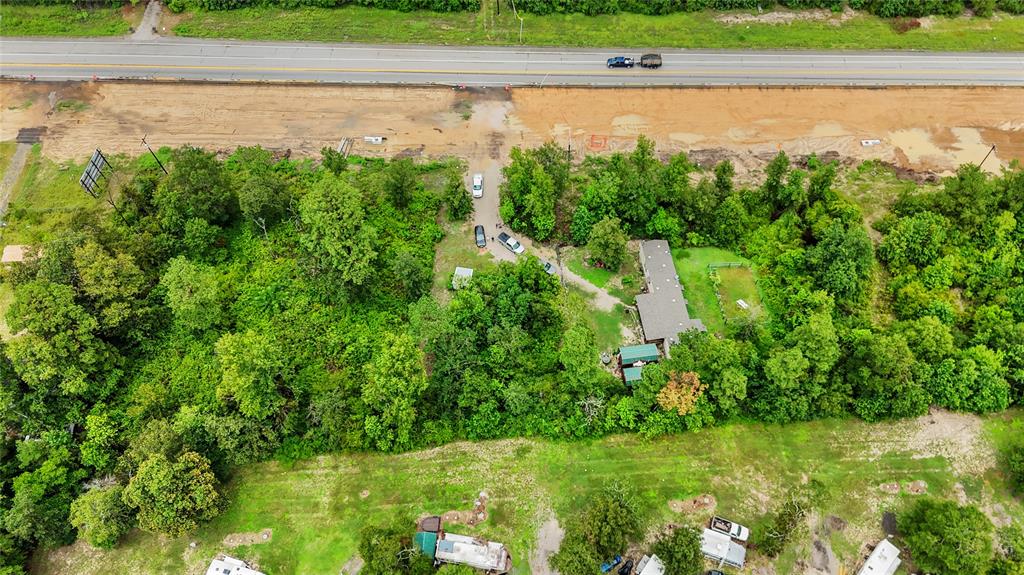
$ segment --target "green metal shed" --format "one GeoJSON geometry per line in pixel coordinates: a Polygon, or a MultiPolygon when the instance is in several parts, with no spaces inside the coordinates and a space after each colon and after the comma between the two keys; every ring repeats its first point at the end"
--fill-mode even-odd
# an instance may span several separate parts
{"type": "Polygon", "coordinates": [[[414,534],[414,545],[421,550],[422,553],[433,560],[435,557],[437,545],[437,533],[419,531],[414,534]]]}
{"type": "Polygon", "coordinates": [[[642,367],[625,367],[623,371],[624,380],[627,385],[630,385],[641,380],[642,378],[642,367]]]}
{"type": "Polygon", "coordinates": [[[620,347],[620,352],[621,364],[624,366],[629,366],[641,361],[646,362],[656,362],[659,358],[658,347],[654,344],[645,344],[641,345],[620,347]]]}

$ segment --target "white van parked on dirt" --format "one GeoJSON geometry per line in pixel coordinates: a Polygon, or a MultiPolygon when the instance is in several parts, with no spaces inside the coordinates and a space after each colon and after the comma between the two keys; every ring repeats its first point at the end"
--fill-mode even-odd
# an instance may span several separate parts
{"type": "Polygon", "coordinates": [[[483,195],[483,175],[479,173],[473,175],[472,192],[472,196],[475,198],[481,198],[483,195]]]}

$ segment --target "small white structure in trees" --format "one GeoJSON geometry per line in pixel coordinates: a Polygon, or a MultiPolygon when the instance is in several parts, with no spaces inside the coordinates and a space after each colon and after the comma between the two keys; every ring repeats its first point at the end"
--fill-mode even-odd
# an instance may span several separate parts
{"type": "Polygon", "coordinates": [[[26,254],[31,247],[27,245],[19,245],[13,244],[4,246],[1,259],[2,263],[12,263],[24,261],[26,254]]]}
{"type": "Polygon", "coordinates": [[[644,555],[637,565],[636,570],[637,575],[664,575],[666,568],[662,561],[655,555],[648,556],[644,555]]]}
{"type": "Polygon", "coordinates": [[[474,271],[472,268],[456,267],[452,279],[452,288],[457,290],[469,285],[472,279],[474,271]]]}
{"type": "Polygon", "coordinates": [[[206,575],[264,575],[264,574],[251,568],[244,561],[224,555],[218,555],[211,563],[206,572],[206,575]]]}
{"type": "Polygon", "coordinates": [[[899,549],[892,544],[887,539],[883,539],[874,549],[863,566],[858,572],[858,575],[893,575],[901,563],[899,557],[899,549]]]}

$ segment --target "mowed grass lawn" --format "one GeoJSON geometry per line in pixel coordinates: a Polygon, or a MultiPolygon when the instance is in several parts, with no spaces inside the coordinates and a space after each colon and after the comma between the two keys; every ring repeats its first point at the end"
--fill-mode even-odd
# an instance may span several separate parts
{"type": "MultiPolygon", "coordinates": [[[[489,518],[475,528],[447,524],[449,531],[485,536],[508,544],[519,573],[529,573],[527,557],[536,540],[536,528],[553,512],[563,521],[578,510],[585,498],[612,479],[634,485],[652,530],[666,523],[700,523],[710,514],[680,515],[669,510],[668,502],[710,493],[717,499],[717,512],[750,526],[757,537],[788,490],[812,477],[826,484],[830,496],[817,511],[819,518],[834,515],[849,523],[846,530],[833,532],[830,541],[841,562],[852,572],[862,544],[874,544],[881,538],[880,513],[899,509],[914,497],[905,488],[912,481],[926,481],[930,495],[953,498],[957,481],[964,485],[972,502],[985,506],[1000,504],[1012,518],[1024,519],[1021,502],[1010,497],[1003,477],[984,462],[989,446],[1023,430],[1018,410],[978,419],[973,416],[939,415],[964,425],[955,443],[972,446],[957,452],[956,464],[968,470],[960,473],[942,454],[948,449],[926,442],[928,418],[878,424],[849,420],[834,420],[778,426],[735,424],[689,434],[646,440],[633,436],[617,436],[593,442],[550,442],[524,439],[448,445],[431,450],[400,455],[336,455],[300,462],[289,468],[276,463],[257,464],[239,470],[226,487],[229,505],[223,514],[191,536],[170,540],[134,531],[117,549],[104,553],[79,545],[36,556],[32,571],[38,575],[151,573],[200,574],[214,554],[228,550],[221,543],[227,534],[273,528],[271,542],[229,550],[233,556],[256,561],[265,573],[336,574],[356,550],[361,527],[402,517],[412,520],[420,515],[470,509],[481,491],[487,491],[489,518]],[[903,487],[900,494],[886,494],[878,486],[896,482],[903,487]]],[[[810,557],[810,530],[804,530],[776,563],[776,573],[790,573],[796,559],[810,557]]]]}
{"type": "MultiPolygon", "coordinates": [[[[708,270],[709,264],[724,263],[737,263],[749,265],[749,261],[728,250],[717,248],[704,247],[700,248],[674,248],[672,252],[677,272],[682,282],[690,316],[701,319],[711,333],[724,333],[726,318],[716,296],[715,288],[708,270]]],[[[739,279],[743,283],[730,287],[729,297],[739,293],[733,300],[741,298],[760,308],[760,299],[753,284],[753,277],[742,278],[743,272],[729,274],[730,279],[739,279]]],[[[730,320],[735,317],[733,308],[727,308],[730,320]]],[[[724,277],[721,286],[726,286],[724,277]]],[[[723,297],[727,294],[723,289],[723,297]]]]}
{"type": "Polygon", "coordinates": [[[6,2],[0,4],[0,35],[13,37],[22,36],[114,36],[127,34],[131,25],[120,7],[99,7],[80,9],[70,5],[28,6],[6,2]]]}
{"type": "Polygon", "coordinates": [[[496,263],[487,251],[476,246],[473,224],[468,222],[444,222],[445,236],[437,245],[434,269],[434,279],[432,290],[433,295],[441,301],[447,301],[447,294],[451,285],[450,281],[456,267],[465,267],[474,269],[474,273],[495,267],[496,263]]]}
{"type": "Polygon", "coordinates": [[[724,317],[726,321],[750,317],[758,317],[764,313],[753,270],[748,266],[721,268],[714,270],[720,280],[719,285],[719,292],[721,296],[721,305],[724,317]],[[748,305],[747,309],[742,308],[738,303],[740,299],[748,305]]]}
{"type": "MultiPolygon", "coordinates": [[[[730,26],[715,20],[719,13],[701,12],[651,16],[624,14],[596,16],[571,15],[523,15],[523,44],[547,46],[571,46],[715,48],[903,49],[954,51],[976,50],[1009,51],[1024,49],[1024,18],[1001,14],[992,19],[934,18],[928,27],[901,34],[894,31],[889,21],[865,14],[843,21],[795,21],[789,24],[748,23],[730,26]]],[[[519,44],[520,23],[508,9],[497,15],[491,2],[485,2],[479,13],[399,12],[358,7],[281,9],[273,8],[251,8],[227,11],[189,13],[173,30],[179,35],[191,37],[349,42],[418,43],[465,45],[502,45],[519,44]]]]}

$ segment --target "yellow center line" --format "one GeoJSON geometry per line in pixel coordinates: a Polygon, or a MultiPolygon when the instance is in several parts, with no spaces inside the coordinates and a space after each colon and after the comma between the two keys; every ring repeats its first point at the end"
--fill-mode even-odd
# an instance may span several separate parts
{"type": "Polygon", "coordinates": [[[615,76],[632,79],[636,78],[674,76],[705,76],[709,75],[755,77],[759,75],[812,75],[835,76],[913,76],[946,75],[957,77],[999,74],[1001,70],[919,69],[888,70],[865,68],[854,69],[768,68],[737,69],[733,68],[649,71],[642,74],[630,74],[619,71],[553,70],[480,70],[432,69],[347,68],[311,67],[276,67],[208,65],[146,64],[114,64],[1,62],[0,68],[66,68],[99,69],[124,68],[129,69],[233,71],[256,72],[362,73],[383,74],[490,75],[519,76],[615,76]]]}

